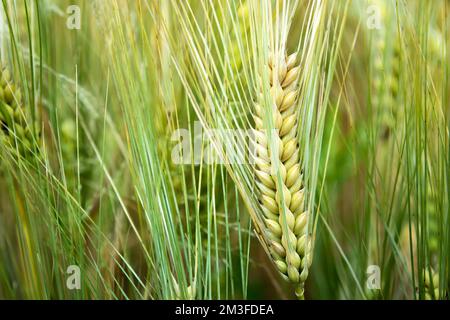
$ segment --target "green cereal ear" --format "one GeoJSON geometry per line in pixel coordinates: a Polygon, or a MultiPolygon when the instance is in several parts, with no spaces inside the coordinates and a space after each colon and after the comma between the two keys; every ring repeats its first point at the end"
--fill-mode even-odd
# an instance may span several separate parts
{"type": "Polygon", "coordinates": [[[27,157],[39,146],[34,142],[38,142],[40,135],[38,127],[36,127],[36,132],[33,133],[33,129],[29,127],[32,122],[26,116],[26,109],[23,104],[21,90],[12,82],[11,73],[6,67],[2,67],[0,73],[0,119],[1,125],[0,140],[2,144],[13,149],[12,151],[19,150],[20,156],[27,157]]]}
{"type": "Polygon", "coordinates": [[[258,179],[259,195],[262,210],[266,212],[265,227],[266,240],[274,263],[280,272],[296,285],[296,294],[299,299],[304,299],[304,284],[307,278],[312,261],[312,240],[308,232],[308,225],[309,215],[304,203],[304,187],[302,181],[302,172],[297,140],[298,114],[295,103],[298,96],[298,80],[300,69],[297,65],[297,55],[293,54],[288,56],[283,52],[279,52],[270,58],[268,63],[270,91],[272,102],[269,106],[277,133],[273,138],[278,145],[278,153],[275,157],[275,163],[270,157],[271,153],[268,133],[264,125],[264,110],[260,107],[265,101],[257,101],[254,114],[255,128],[258,136],[256,140],[257,150],[257,163],[255,174],[258,179]]]}

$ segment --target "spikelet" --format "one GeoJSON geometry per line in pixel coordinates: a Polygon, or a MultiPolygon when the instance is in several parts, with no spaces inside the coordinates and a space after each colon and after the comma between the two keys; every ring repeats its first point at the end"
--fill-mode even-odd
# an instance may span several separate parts
{"type": "Polygon", "coordinates": [[[425,300],[436,300],[440,299],[439,288],[439,276],[438,272],[431,268],[430,270],[428,269],[423,270],[424,273],[423,276],[425,291],[425,300]],[[431,277],[430,275],[431,272],[431,277]]]}
{"type": "Polygon", "coordinates": [[[438,200],[436,196],[433,192],[430,184],[428,184],[427,193],[426,211],[427,219],[427,233],[428,249],[430,253],[432,258],[438,255],[439,243],[440,236],[439,235],[439,214],[440,214],[438,206],[438,200]]]}
{"type": "Polygon", "coordinates": [[[378,122],[381,128],[380,133],[380,137],[381,141],[387,141],[396,123],[400,107],[396,104],[399,90],[400,76],[400,38],[397,31],[394,26],[388,24],[388,8],[386,8],[386,3],[380,1],[379,5],[381,9],[381,17],[384,28],[378,29],[374,29],[375,34],[374,41],[374,55],[373,78],[371,93],[371,100],[377,115],[378,122]],[[391,40],[393,36],[394,41],[391,40]]]}
{"type": "Polygon", "coordinates": [[[77,175],[74,169],[76,167],[77,155],[77,146],[76,125],[75,121],[71,118],[67,118],[62,122],[61,127],[61,148],[62,162],[64,166],[64,172],[68,185],[75,186],[77,182],[77,175]]]}
{"type": "Polygon", "coordinates": [[[12,151],[18,150],[21,156],[26,157],[34,152],[36,146],[34,142],[39,135],[39,132],[34,133],[26,117],[26,111],[23,105],[21,92],[12,81],[10,71],[5,67],[0,67],[0,124],[1,128],[0,137],[1,143],[12,151]]]}
{"type": "MultiPolygon", "coordinates": [[[[410,228],[408,224],[404,225],[400,234],[400,242],[399,240],[400,249],[405,259],[407,266],[407,272],[412,275],[413,269],[418,270],[417,251],[417,237],[414,225],[411,226],[411,236],[410,233],[410,228]],[[410,245],[410,238],[412,239],[412,243],[410,245]],[[411,255],[410,248],[412,248],[412,256],[411,255]],[[413,261],[410,260],[413,258],[413,261]],[[412,262],[414,266],[411,264],[412,262]]],[[[440,299],[439,284],[439,274],[437,270],[433,267],[425,266],[422,270],[422,275],[424,290],[425,300],[431,300],[440,299]]],[[[430,252],[433,256],[433,250],[430,246],[430,252]]],[[[418,281],[417,276],[416,272],[416,281],[418,281]]],[[[415,288],[417,292],[419,288],[415,288]]]]}
{"type": "Polygon", "coordinates": [[[441,238],[439,235],[439,216],[438,200],[433,192],[430,184],[428,184],[427,191],[427,202],[426,206],[427,224],[427,235],[428,249],[430,260],[431,268],[426,268],[422,271],[424,272],[425,299],[430,300],[439,299],[439,274],[435,267],[437,266],[437,259],[439,252],[439,239],[441,238]],[[430,276],[430,271],[431,273],[431,279],[430,276]]]}
{"type": "Polygon", "coordinates": [[[271,113],[276,131],[272,136],[277,149],[273,157],[269,145],[269,136],[263,125],[264,113],[262,100],[256,103],[254,116],[255,124],[255,135],[256,155],[255,174],[258,180],[259,198],[265,217],[265,236],[272,259],[280,272],[296,285],[296,294],[299,299],[304,299],[304,283],[308,275],[308,271],[312,261],[311,246],[311,240],[308,234],[308,213],[305,209],[304,202],[304,190],[303,186],[297,132],[298,111],[295,104],[298,92],[297,83],[299,68],[296,64],[296,53],[287,57],[283,53],[274,55],[269,59],[270,86],[270,95],[272,100],[271,113]],[[277,167],[281,177],[281,183],[278,179],[277,167]]]}

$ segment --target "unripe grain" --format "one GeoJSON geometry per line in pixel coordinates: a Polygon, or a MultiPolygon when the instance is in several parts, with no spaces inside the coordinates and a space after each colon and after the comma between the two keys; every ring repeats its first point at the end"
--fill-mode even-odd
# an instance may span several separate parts
{"type": "Polygon", "coordinates": [[[26,112],[22,102],[22,95],[19,89],[12,83],[10,71],[5,67],[1,67],[0,72],[0,126],[1,130],[0,134],[2,138],[1,141],[8,148],[12,151],[18,150],[20,155],[25,157],[29,155],[33,152],[34,141],[36,141],[39,134],[39,132],[33,132],[32,128],[27,121],[26,112]]]}
{"type": "MultiPolygon", "coordinates": [[[[256,155],[255,174],[258,180],[259,198],[265,217],[265,236],[274,262],[280,272],[296,285],[296,294],[299,299],[304,299],[304,283],[308,275],[308,270],[311,259],[311,249],[309,236],[307,231],[308,215],[304,208],[304,194],[297,133],[299,112],[296,104],[298,93],[297,83],[301,67],[296,66],[296,54],[287,57],[283,54],[275,54],[270,57],[268,63],[271,104],[266,106],[270,111],[276,133],[268,134],[263,121],[265,115],[263,93],[259,94],[259,101],[255,102],[254,110],[256,155]],[[271,146],[275,147],[276,154],[271,150],[271,146]]],[[[261,90],[266,87],[261,86],[261,90]]]]}

